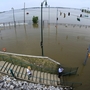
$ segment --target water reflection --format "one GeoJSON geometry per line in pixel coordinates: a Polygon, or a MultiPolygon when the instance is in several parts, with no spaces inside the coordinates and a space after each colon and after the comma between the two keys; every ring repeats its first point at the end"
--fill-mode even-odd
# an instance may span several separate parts
{"type": "Polygon", "coordinates": [[[49,24],[48,31],[48,45],[50,41],[50,26],[49,24]]]}
{"type": "Polygon", "coordinates": [[[25,36],[27,41],[28,38],[26,30],[26,25],[24,24],[25,36]]]}
{"type": "Polygon", "coordinates": [[[11,29],[10,22],[9,23],[9,29],[11,29]]]}
{"type": "Polygon", "coordinates": [[[78,37],[77,35],[77,39],[80,39],[79,35],[78,37]]]}
{"type": "Polygon", "coordinates": [[[33,28],[38,28],[40,26],[37,24],[32,24],[33,26],[33,28]]]}
{"type": "Polygon", "coordinates": [[[82,75],[85,67],[86,66],[82,65],[81,70],[79,74],[80,75],[82,75]]]}
{"type": "Polygon", "coordinates": [[[4,31],[5,29],[5,23],[3,23],[4,31]]]}
{"type": "Polygon", "coordinates": [[[63,52],[63,47],[61,47],[61,52],[63,52]]]}
{"type": "Polygon", "coordinates": [[[14,27],[15,33],[16,41],[16,45],[18,42],[17,34],[16,27],[14,27]]]}
{"type": "Polygon", "coordinates": [[[56,42],[57,40],[57,32],[58,34],[57,29],[58,27],[56,27],[56,42]]]}
{"type": "Polygon", "coordinates": [[[2,34],[0,29],[0,35],[1,41],[3,39],[2,34]]]}
{"type": "Polygon", "coordinates": [[[68,40],[68,34],[66,37],[66,40],[68,40]]]}

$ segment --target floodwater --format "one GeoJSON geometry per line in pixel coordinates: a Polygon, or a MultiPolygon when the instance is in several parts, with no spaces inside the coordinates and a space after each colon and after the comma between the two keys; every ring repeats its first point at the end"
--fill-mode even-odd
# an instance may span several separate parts
{"type": "MultiPolygon", "coordinates": [[[[56,29],[55,24],[53,25],[48,26],[47,22],[44,26],[43,30],[44,46],[44,55],[49,57],[59,62],[64,66],[69,67],[79,67],[78,73],[79,74],[75,76],[71,76],[67,78],[67,81],[76,82],[82,82],[82,86],[81,86],[75,89],[78,90],[90,90],[90,72],[89,68],[90,64],[90,58],[88,58],[86,65],[87,66],[83,66],[83,63],[85,59],[87,51],[87,49],[90,43],[90,29],[88,26],[87,28],[82,26],[82,27],[77,26],[73,27],[74,26],[68,26],[67,24],[67,28],[65,25],[58,25],[56,29]]],[[[2,48],[5,47],[9,53],[10,52],[24,54],[37,55],[41,55],[41,49],[40,45],[41,35],[41,30],[40,25],[39,23],[38,28],[33,27],[33,25],[31,24],[27,24],[25,25],[18,25],[15,29],[13,26],[9,27],[0,27],[0,49],[2,52],[2,48]]],[[[59,22],[63,22],[67,23],[69,18],[70,18],[71,22],[71,23],[80,24],[84,24],[89,25],[88,21],[89,22],[90,22],[89,20],[86,22],[85,23],[86,19],[85,20],[81,22],[73,21],[76,17],[72,17],[74,18],[72,19],[69,16],[66,21],[67,22],[63,21],[64,20],[63,18],[61,19],[63,20],[59,22]]],[[[51,20],[50,18],[50,22],[55,22],[55,20],[51,20]]],[[[53,14],[49,15],[52,16],[52,15],[53,14]]],[[[78,10],[77,12],[79,12],[78,10]]],[[[44,18],[45,20],[45,17],[44,18]]],[[[8,22],[8,19],[7,20],[8,22]]]]}

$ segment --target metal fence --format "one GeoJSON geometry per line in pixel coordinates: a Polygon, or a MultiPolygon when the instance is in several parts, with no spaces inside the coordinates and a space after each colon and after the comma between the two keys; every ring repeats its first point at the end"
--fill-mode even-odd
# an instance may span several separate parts
{"type": "MultiPolygon", "coordinates": [[[[44,72],[48,72],[54,74],[58,74],[58,69],[60,65],[60,63],[52,59],[47,57],[37,56],[27,55],[19,54],[4,52],[0,52],[1,53],[0,56],[0,60],[3,60],[14,64],[22,66],[27,68],[27,66],[32,66],[30,67],[34,70],[36,70],[44,72]]],[[[77,73],[78,67],[73,67],[75,68],[69,67],[64,67],[66,66],[63,67],[64,69],[63,75],[65,76],[66,75],[75,75],[77,73]]]]}

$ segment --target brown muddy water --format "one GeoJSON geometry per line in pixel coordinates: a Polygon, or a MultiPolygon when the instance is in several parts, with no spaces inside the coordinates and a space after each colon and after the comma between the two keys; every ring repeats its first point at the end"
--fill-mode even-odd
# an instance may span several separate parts
{"type": "MultiPolygon", "coordinates": [[[[74,90],[90,90],[90,58],[88,58],[86,65],[87,66],[83,66],[83,62],[84,62],[86,55],[88,45],[89,47],[90,41],[90,28],[81,27],[77,26],[74,27],[70,26],[65,27],[64,25],[58,25],[57,29],[54,24],[49,26],[51,27],[45,26],[43,30],[44,36],[44,55],[49,57],[59,62],[64,66],[69,67],[79,67],[78,74],[79,75],[73,76],[69,76],[67,79],[67,81],[78,82],[82,82],[82,86],[79,87],[74,90]]],[[[40,40],[41,36],[40,32],[41,30],[39,25],[38,28],[33,28],[33,26],[31,25],[27,25],[23,26],[17,26],[16,29],[13,27],[9,28],[9,27],[4,28],[0,28],[0,50],[1,52],[3,47],[5,47],[7,50],[7,52],[10,52],[24,54],[37,55],[41,55],[41,53],[40,40]]]]}

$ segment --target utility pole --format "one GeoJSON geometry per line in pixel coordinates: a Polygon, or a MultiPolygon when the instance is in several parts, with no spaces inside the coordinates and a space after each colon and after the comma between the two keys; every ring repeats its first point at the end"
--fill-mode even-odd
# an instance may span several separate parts
{"type": "Polygon", "coordinates": [[[25,22],[25,2],[24,4],[24,24],[25,22]]]}
{"type": "Polygon", "coordinates": [[[48,7],[48,23],[50,26],[50,4],[48,7]]]}
{"type": "Polygon", "coordinates": [[[56,26],[57,28],[58,20],[58,8],[57,6],[57,10],[56,21],[56,26]]]}
{"type": "Polygon", "coordinates": [[[16,28],[15,16],[14,12],[14,8],[12,8],[13,12],[13,16],[14,26],[16,28]]]}
{"type": "Polygon", "coordinates": [[[45,6],[47,6],[47,1],[45,0],[41,3],[41,43],[39,44],[41,44],[42,56],[44,56],[43,43],[43,5],[45,1],[45,6]]]}
{"type": "Polygon", "coordinates": [[[84,61],[83,65],[87,65],[86,64],[88,57],[90,57],[90,44],[89,47],[88,46],[86,57],[84,61]]]}

